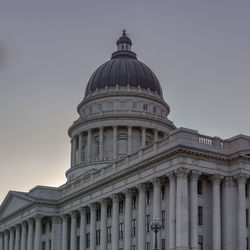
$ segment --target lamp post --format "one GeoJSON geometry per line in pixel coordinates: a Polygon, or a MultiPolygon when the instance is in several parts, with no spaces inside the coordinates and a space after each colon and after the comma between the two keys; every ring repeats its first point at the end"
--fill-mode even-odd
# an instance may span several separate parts
{"type": "Polygon", "coordinates": [[[152,222],[151,223],[151,229],[154,233],[154,249],[152,250],[160,250],[158,249],[157,240],[157,234],[158,232],[161,228],[162,224],[158,218],[154,218],[152,222]]]}

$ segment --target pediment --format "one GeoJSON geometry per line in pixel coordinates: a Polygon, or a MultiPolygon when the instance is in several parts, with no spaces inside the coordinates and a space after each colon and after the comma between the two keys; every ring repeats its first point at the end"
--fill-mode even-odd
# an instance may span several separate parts
{"type": "Polygon", "coordinates": [[[11,192],[10,191],[4,200],[0,208],[0,219],[1,219],[19,211],[28,206],[32,204],[32,201],[24,195],[20,193],[19,195],[18,193],[16,194],[11,192]]]}

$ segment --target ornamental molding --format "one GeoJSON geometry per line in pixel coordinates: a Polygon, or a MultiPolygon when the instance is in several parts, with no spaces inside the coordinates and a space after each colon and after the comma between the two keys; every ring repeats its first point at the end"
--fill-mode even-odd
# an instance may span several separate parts
{"type": "Polygon", "coordinates": [[[209,180],[211,181],[213,185],[220,185],[220,184],[224,177],[221,175],[215,174],[217,175],[213,175],[209,176],[209,180]]]}
{"type": "Polygon", "coordinates": [[[223,185],[225,187],[230,187],[235,186],[235,184],[234,177],[232,176],[227,176],[224,178],[223,185]]]}
{"type": "Polygon", "coordinates": [[[239,173],[241,174],[237,174],[237,175],[233,177],[237,180],[238,184],[245,184],[247,180],[249,177],[249,175],[243,173],[239,173]]]}
{"type": "Polygon", "coordinates": [[[139,193],[141,193],[145,192],[146,188],[146,184],[142,183],[141,183],[137,185],[136,186],[137,190],[138,188],[139,193]]]}

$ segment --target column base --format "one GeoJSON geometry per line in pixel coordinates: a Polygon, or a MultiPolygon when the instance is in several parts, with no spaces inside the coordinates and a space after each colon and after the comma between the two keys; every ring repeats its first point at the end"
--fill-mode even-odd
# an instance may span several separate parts
{"type": "Polygon", "coordinates": [[[181,246],[182,247],[176,247],[176,250],[190,250],[190,248],[189,247],[185,247],[181,246]]]}

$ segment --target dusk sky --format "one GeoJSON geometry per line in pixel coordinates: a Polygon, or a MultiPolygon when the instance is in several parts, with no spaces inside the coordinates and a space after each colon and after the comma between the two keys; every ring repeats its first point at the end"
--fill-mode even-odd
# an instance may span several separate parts
{"type": "Polygon", "coordinates": [[[70,139],[67,134],[68,127],[78,118],[76,108],[83,97],[86,84],[91,75],[98,66],[109,59],[111,54],[117,48],[115,43],[125,28],[133,43],[132,49],[142,61],[154,71],[161,84],[166,102],[170,105],[171,111],[169,117],[177,127],[191,128],[210,136],[218,136],[224,139],[240,134],[250,135],[250,0],[192,0],[134,1],[107,0],[101,1],[67,0],[2,0],[0,4],[0,163],[1,170],[0,181],[0,201],[2,201],[9,190],[27,191],[37,185],[59,186],[65,182],[65,172],[70,166],[70,139]]]}

